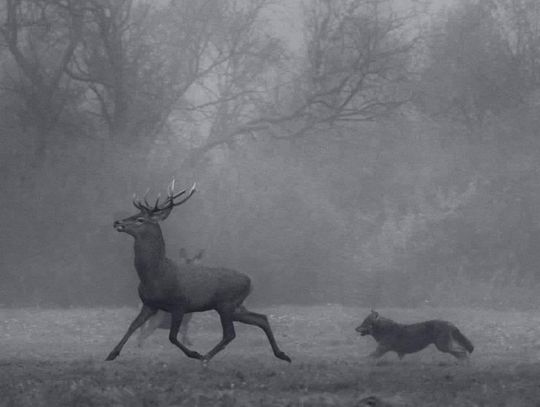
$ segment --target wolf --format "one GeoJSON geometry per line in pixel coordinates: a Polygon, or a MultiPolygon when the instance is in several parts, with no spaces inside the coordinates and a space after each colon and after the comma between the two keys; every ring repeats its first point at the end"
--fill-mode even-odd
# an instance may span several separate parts
{"type": "Polygon", "coordinates": [[[458,328],[448,321],[440,320],[432,320],[411,324],[401,324],[381,316],[373,310],[356,329],[362,336],[371,335],[376,341],[378,345],[375,351],[368,356],[375,358],[379,358],[389,351],[396,352],[399,358],[403,358],[405,354],[414,353],[422,350],[433,343],[439,351],[450,354],[460,360],[465,359],[473,352],[474,347],[470,340],[462,334],[458,328]]]}

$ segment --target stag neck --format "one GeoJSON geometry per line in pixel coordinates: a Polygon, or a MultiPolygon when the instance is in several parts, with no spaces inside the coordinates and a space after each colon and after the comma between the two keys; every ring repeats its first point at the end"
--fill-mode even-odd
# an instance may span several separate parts
{"type": "Polygon", "coordinates": [[[165,256],[165,244],[160,227],[156,224],[153,228],[144,231],[145,232],[135,236],[134,251],[134,259],[135,267],[140,279],[143,284],[147,281],[154,281],[156,276],[160,273],[165,256]]]}

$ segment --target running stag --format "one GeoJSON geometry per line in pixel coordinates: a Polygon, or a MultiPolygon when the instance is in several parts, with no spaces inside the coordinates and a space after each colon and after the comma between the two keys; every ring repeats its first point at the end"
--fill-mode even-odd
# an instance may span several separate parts
{"type": "Polygon", "coordinates": [[[250,312],[242,304],[251,291],[251,282],[248,276],[230,269],[201,267],[196,273],[184,265],[179,265],[165,256],[165,244],[159,222],[165,220],[170,214],[173,208],[186,202],[195,192],[195,184],[190,191],[184,190],[174,193],[174,179],[170,184],[166,199],[161,203],[159,196],[154,205],[138,200],[134,196],[133,203],[138,213],[125,219],[114,222],[114,227],[117,231],[126,233],[134,237],[134,261],[136,270],[140,280],[138,291],[143,304],[139,314],[130,325],[126,333],[105,360],[114,360],[120,353],[131,334],[159,310],[168,311],[171,315],[171,324],[169,332],[169,340],[189,357],[207,362],[230,343],[235,337],[234,321],[257,326],[264,331],[277,358],[290,362],[291,360],[277,345],[266,315],[250,312]],[[188,348],[176,338],[185,313],[209,311],[214,309],[219,314],[223,331],[223,336],[220,342],[204,356],[188,348]]]}

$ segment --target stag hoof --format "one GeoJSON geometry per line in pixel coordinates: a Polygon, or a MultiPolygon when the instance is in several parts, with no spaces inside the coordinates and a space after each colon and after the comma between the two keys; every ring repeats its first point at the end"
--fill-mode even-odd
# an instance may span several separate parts
{"type": "Polygon", "coordinates": [[[282,360],[286,361],[290,363],[292,362],[291,358],[286,354],[283,352],[279,352],[275,354],[276,357],[282,360]]]}
{"type": "Polygon", "coordinates": [[[118,356],[120,352],[116,351],[112,351],[105,360],[107,361],[111,361],[113,360],[118,356]]]}
{"type": "Polygon", "coordinates": [[[203,360],[203,356],[199,353],[195,351],[189,351],[185,353],[188,357],[200,360],[203,360]]]}

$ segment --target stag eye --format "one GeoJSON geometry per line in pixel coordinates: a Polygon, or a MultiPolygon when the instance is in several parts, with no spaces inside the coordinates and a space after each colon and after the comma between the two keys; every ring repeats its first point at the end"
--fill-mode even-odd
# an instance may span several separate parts
{"type": "Polygon", "coordinates": [[[145,222],[145,218],[141,217],[140,217],[136,219],[136,222],[139,223],[143,223],[145,222]]]}

